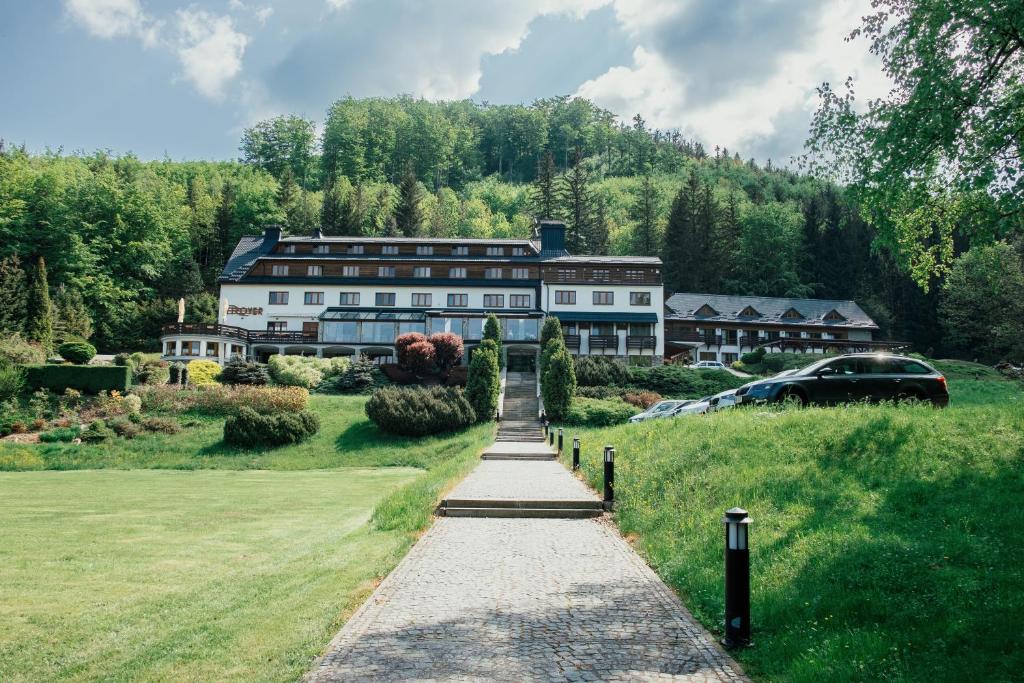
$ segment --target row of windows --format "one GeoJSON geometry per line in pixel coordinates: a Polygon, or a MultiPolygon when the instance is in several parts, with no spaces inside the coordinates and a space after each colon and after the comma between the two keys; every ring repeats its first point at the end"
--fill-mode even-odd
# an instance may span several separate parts
{"type": "MultiPolygon", "coordinates": [[[[504,308],[505,294],[485,294],[483,298],[483,307],[488,308],[504,308]]],[[[359,306],[361,299],[360,292],[341,292],[339,296],[339,306],[359,306]]],[[[508,295],[510,308],[529,308],[531,304],[531,295],[508,295]]],[[[429,307],[433,305],[431,293],[412,293],[411,298],[413,307],[429,307]]],[[[462,307],[468,307],[468,294],[447,294],[447,306],[455,308],[462,307]]],[[[289,291],[270,291],[268,304],[273,305],[287,305],[289,301],[289,291]]],[[[375,306],[396,306],[396,293],[375,293],[375,306]]],[[[325,301],[324,292],[304,292],[304,305],[323,305],[325,301]]]]}
{"type": "MultiPolygon", "coordinates": [[[[559,268],[557,271],[557,281],[564,282],[576,281],[578,277],[578,269],[574,268],[559,268]]],[[[611,269],[595,269],[589,271],[589,280],[597,282],[609,282],[611,277],[611,269]]],[[[624,272],[624,280],[640,282],[644,281],[645,277],[645,271],[636,269],[626,269],[624,272]]]]}
{"type": "MultiPolygon", "coordinates": [[[[395,266],[378,266],[377,271],[377,277],[384,278],[393,278],[397,275],[395,266]]],[[[290,275],[290,267],[286,264],[276,264],[271,267],[272,276],[286,277],[290,275]]],[[[421,266],[413,268],[413,278],[432,278],[432,268],[428,266],[421,266]]],[[[463,267],[448,268],[448,279],[465,279],[467,275],[467,269],[463,267]]],[[[504,268],[487,268],[484,272],[485,279],[504,279],[504,268]]],[[[342,277],[360,277],[360,266],[342,266],[342,277]]],[[[307,265],[306,270],[306,277],[323,277],[323,267],[319,265],[307,265]]],[[[529,270],[525,268],[511,268],[511,279],[529,279],[529,270]]]]}
{"type": "MultiPolygon", "coordinates": [[[[360,255],[365,254],[365,245],[354,244],[352,245],[337,245],[343,250],[335,253],[345,253],[353,255],[360,255]]],[[[435,245],[416,245],[416,255],[428,256],[435,255],[435,245]]],[[[464,245],[450,246],[450,255],[455,256],[469,256],[469,247],[464,245]]],[[[399,255],[399,245],[382,245],[380,253],[384,255],[399,255]]],[[[505,247],[486,247],[486,256],[505,256],[505,247]]],[[[327,254],[332,253],[332,245],[316,245],[313,250],[313,254],[327,254]]],[[[511,256],[523,256],[527,255],[526,247],[510,247],[511,256]]],[[[296,245],[290,244],[283,246],[279,253],[290,254],[297,254],[296,245]]]]}
{"type": "MultiPolygon", "coordinates": [[[[576,291],[572,290],[555,290],[555,303],[565,305],[576,305],[576,291]]],[[[608,291],[594,291],[592,301],[593,305],[614,305],[614,292],[608,291]]],[[[646,306],[651,304],[651,296],[650,292],[630,292],[630,305],[641,306],[646,306]]]]}

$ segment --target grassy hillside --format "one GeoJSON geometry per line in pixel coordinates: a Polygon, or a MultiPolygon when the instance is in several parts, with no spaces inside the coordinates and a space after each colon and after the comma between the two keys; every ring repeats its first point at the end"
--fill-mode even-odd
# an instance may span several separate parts
{"type": "Polygon", "coordinates": [[[723,606],[721,513],[735,504],[748,508],[752,517],[752,616],[756,646],[737,655],[755,679],[778,681],[908,680],[912,681],[1013,680],[1024,670],[1024,657],[1013,624],[1024,605],[1024,541],[1017,531],[1024,523],[1024,411],[1019,384],[992,377],[989,373],[960,363],[941,366],[950,375],[954,406],[946,410],[923,407],[860,406],[782,412],[747,410],[597,430],[569,430],[583,438],[584,475],[595,488],[600,485],[600,449],[604,443],[616,445],[617,520],[624,533],[634,535],[643,554],[705,624],[720,633],[723,606]]]}

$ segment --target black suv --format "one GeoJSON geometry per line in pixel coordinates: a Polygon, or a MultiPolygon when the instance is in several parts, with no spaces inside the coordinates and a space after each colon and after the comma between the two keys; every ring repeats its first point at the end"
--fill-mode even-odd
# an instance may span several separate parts
{"type": "Polygon", "coordinates": [[[743,404],[788,401],[826,405],[860,401],[929,401],[938,406],[948,406],[949,398],[945,377],[926,363],[910,357],[885,354],[852,354],[822,360],[799,370],[748,384],[737,391],[738,401],[743,404]]]}

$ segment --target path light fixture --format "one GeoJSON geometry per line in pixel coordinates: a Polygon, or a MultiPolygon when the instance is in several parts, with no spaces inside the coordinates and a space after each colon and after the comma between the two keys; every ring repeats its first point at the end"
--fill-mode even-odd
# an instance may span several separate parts
{"type": "Polygon", "coordinates": [[[614,503],[614,466],[615,448],[611,445],[606,445],[604,449],[604,499],[603,501],[605,510],[611,510],[614,503]]]}
{"type": "Polygon", "coordinates": [[[563,451],[563,428],[558,428],[558,443],[557,450],[560,456],[563,451]]]}
{"type": "Polygon", "coordinates": [[[573,438],[572,468],[573,472],[579,469],[580,459],[580,438],[573,438]]]}
{"type": "Polygon", "coordinates": [[[545,418],[543,425],[544,433],[545,437],[548,435],[549,431],[549,421],[545,418]]]}
{"type": "Polygon", "coordinates": [[[555,434],[554,430],[550,429],[548,432],[549,440],[549,446],[554,446],[555,434]]]}
{"type": "Polygon", "coordinates": [[[748,540],[748,528],[751,522],[746,510],[737,507],[726,510],[723,520],[725,527],[725,636],[721,643],[728,648],[750,646],[750,570],[748,540]]]}

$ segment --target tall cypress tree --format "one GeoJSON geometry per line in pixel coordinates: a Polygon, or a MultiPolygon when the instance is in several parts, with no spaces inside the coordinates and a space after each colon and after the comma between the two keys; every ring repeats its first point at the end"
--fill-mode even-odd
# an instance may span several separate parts
{"type": "Polygon", "coordinates": [[[696,198],[694,185],[696,178],[691,174],[689,181],[681,187],[673,201],[666,228],[662,256],[664,263],[664,281],[666,289],[672,292],[685,291],[692,288],[693,274],[696,258],[692,250],[695,240],[694,207],[696,198]]]}
{"type": "Polygon", "coordinates": [[[22,267],[19,259],[15,254],[0,260],[0,290],[3,294],[0,298],[0,333],[15,333],[23,330],[25,321],[26,289],[26,274],[22,267]]]}
{"type": "MultiPolygon", "coordinates": [[[[59,338],[65,339],[72,337],[87,339],[92,335],[93,328],[92,319],[81,294],[77,289],[69,288],[62,284],[56,290],[55,305],[57,316],[54,322],[55,332],[59,338]]],[[[198,275],[198,266],[192,261],[197,277],[198,275]]]]}
{"type": "Polygon", "coordinates": [[[412,164],[408,163],[402,177],[399,189],[399,199],[394,216],[398,229],[404,237],[415,237],[421,233],[424,221],[424,214],[422,208],[422,189],[414,171],[412,164]]]}
{"type": "Polygon", "coordinates": [[[593,215],[593,202],[589,187],[589,173],[582,162],[582,151],[577,147],[571,169],[563,177],[561,196],[564,215],[567,221],[568,250],[574,254],[590,253],[590,246],[585,242],[592,229],[593,215]]]}
{"type": "Polygon", "coordinates": [[[39,257],[36,266],[29,274],[28,288],[25,311],[26,312],[25,331],[27,339],[37,342],[48,350],[52,347],[53,337],[53,316],[52,305],[49,293],[45,261],[43,257],[39,257]]]}
{"type": "Polygon", "coordinates": [[[536,216],[541,219],[550,219],[558,217],[558,206],[557,173],[554,158],[549,148],[538,162],[537,176],[533,183],[531,199],[536,216]]]}

